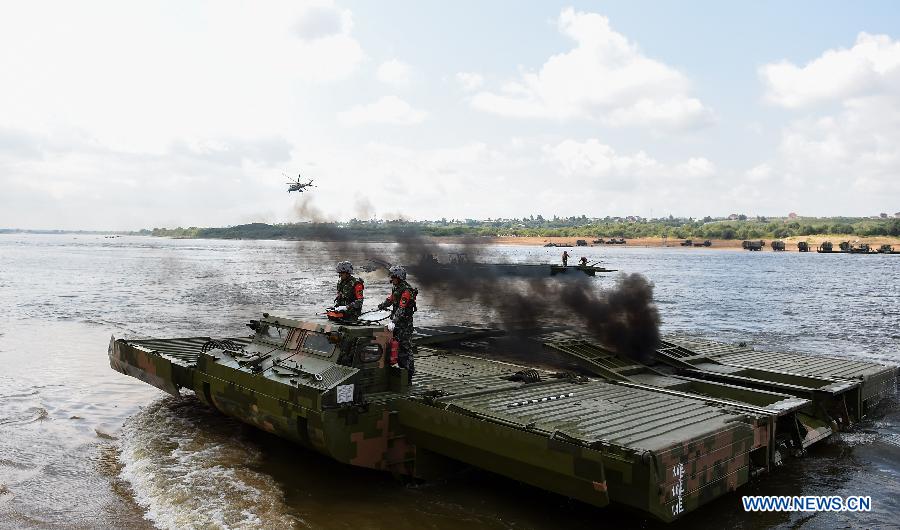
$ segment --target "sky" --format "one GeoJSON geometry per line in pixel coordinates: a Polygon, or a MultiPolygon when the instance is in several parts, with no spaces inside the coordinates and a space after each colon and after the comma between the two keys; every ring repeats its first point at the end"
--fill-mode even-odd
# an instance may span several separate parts
{"type": "Polygon", "coordinates": [[[312,220],[504,218],[530,216],[707,216],[747,215],[866,216],[900,211],[900,6],[895,2],[762,1],[604,2],[435,1],[53,2],[0,2],[0,228],[119,230],[312,220]],[[301,195],[287,193],[286,177],[313,178],[317,187],[301,195]]]}

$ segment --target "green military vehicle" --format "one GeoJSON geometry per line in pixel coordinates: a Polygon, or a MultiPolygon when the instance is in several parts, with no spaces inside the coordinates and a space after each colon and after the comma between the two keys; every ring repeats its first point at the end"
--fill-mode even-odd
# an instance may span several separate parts
{"type": "Polygon", "coordinates": [[[802,241],[797,243],[798,251],[801,252],[809,252],[810,248],[809,243],[805,241],[802,241]]]}
{"type": "Polygon", "coordinates": [[[765,246],[765,241],[761,240],[743,240],[742,243],[742,248],[746,250],[755,251],[761,251],[765,246]]]}
{"type": "Polygon", "coordinates": [[[770,242],[770,245],[773,251],[784,251],[786,247],[784,241],[778,240],[774,240],[770,242]]]}
{"type": "Polygon", "coordinates": [[[833,253],[835,252],[833,248],[833,243],[829,241],[824,241],[818,246],[817,251],[819,253],[833,253]]]}
{"type": "Polygon", "coordinates": [[[522,343],[506,341],[497,330],[461,327],[417,328],[418,351],[414,384],[405,369],[389,366],[394,343],[390,330],[375,323],[301,320],[265,314],[248,324],[254,334],[229,338],[111,339],[108,352],[111,367],[177,396],[184,389],[223,413],[314,450],[343,463],[424,479],[439,477],[461,461],[601,508],[612,502],[640,510],[664,521],[672,521],[802,453],[805,448],[860,420],[879,398],[896,391],[897,368],[870,363],[806,355],[757,352],[747,347],[669,339],[652,352],[653,367],[624,356],[573,331],[556,331],[530,339],[551,356],[540,362],[516,359],[522,343]]]}

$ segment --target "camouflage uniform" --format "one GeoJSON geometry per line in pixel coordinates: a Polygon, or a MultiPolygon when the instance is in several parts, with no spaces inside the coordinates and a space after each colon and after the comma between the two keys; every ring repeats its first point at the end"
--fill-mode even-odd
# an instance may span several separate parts
{"type": "Polygon", "coordinates": [[[353,276],[349,276],[346,280],[339,280],[337,284],[337,295],[335,298],[335,306],[346,306],[345,318],[351,320],[357,319],[360,315],[362,310],[364,295],[363,296],[364,286],[362,280],[353,276]]]}
{"type": "Polygon", "coordinates": [[[398,365],[408,370],[410,380],[415,372],[414,363],[415,347],[412,342],[413,328],[413,314],[416,309],[416,299],[417,291],[404,280],[392,287],[392,294],[378,306],[381,310],[391,307],[391,320],[394,324],[393,336],[399,342],[398,365]]]}

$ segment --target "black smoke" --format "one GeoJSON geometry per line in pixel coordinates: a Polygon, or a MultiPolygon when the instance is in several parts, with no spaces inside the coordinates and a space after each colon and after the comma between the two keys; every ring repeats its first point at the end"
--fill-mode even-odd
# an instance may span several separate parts
{"type": "MultiPolygon", "coordinates": [[[[329,258],[336,262],[351,257],[364,256],[378,265],[403,264],[412,269],[410,281],[420,290],[439,291],[439,296],[428,297],[431,302],[448,310],[460,307],[460,302],[474,303],[494,314],[503,328],[513,336],[523,336],[548,327],[568,328],[587,333],[607,348],[640,361],[647,361],[660,341],[660,316],[653,299],[653,285],[641,274],[621,274],[613,287],[602,289],[598,287],[598,280],[580,274],[560,280],[545,276],[530,278],[511,277],[503,266],[485,265],[480,245],[472,238],[459,240],[456,246],[457,253],[467,255],[468,263],[449,265],[445,257],[441,263],[435,260],[446,255],[447,248],[439,245],[416,229],[400,223],[382,235],[382,240],[386,239],[397,243],[390,255],[376,254],[359,234],[326,219],[310,203],[304,203],[301,214],[314,222],[309,225],[308,239],[327,242],[329,258]]],[[[470,316],[446,312],[447,319],[468,320],[470,316]]]]}
{"type": "MultiPolygon", "coordinates": [[[[395,231],[392,238],[398,243],[397,256],[402,264],[412,265],[416,286],[421,289],[439,289],[441,293],[435,303],[469,301],[490,310],[496,315],[504,329],[513,334],[526,334],[540,328],[553,327],[573,328],[587,333],[605,346],[619,353],[646,362],[660,341],[660,316],[653,299],[653,285],[643,276],[636,273],[619,275],[613,288],[599,289],[596,280],[580,273],[573,278],[557,279],[546,276],[530,278],[510,277],[502,265],[492,266],[478,261],[481,247],[472,240],[462,240],[458,250],[468,256],[469,263],[453,265],[434,261],[442,248],[413,230],[395,231]]],[[[378,262],[390,261],[389,257],[374,257],[378,262]]]]}

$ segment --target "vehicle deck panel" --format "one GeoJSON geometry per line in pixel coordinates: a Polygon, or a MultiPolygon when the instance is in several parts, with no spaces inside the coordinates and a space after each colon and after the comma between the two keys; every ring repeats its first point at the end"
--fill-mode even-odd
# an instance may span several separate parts
{"type": "Polygon", "coordinates": [[[870,362],[833,357],[825,357],[807,354],[760,351],[741,346],[706,342],[678,341],[680,345],[713,359],[718,362],[734,366],[744,366],[764,370],[774,370],[816,377],[844,379],[864,379],[885,374],[896,373],[897,367],[870,362]]]}
{"type": "Polygon", "coordinates": [[[538,383],[514,382],[506,378],[524,368],[511,364],[452,354],[431,354],[417,360],[416,381],[410,393],[418,398],[429,393],[441,406],[517,426],[524,430],[536,429],[548,432],[560,432],[587,445],[601,441],[640,450],[661,450],[687,440],[728,430],[742,415],[695,399],[595,380],[552,379],[549,372],[540,372],[544,380],[538,383]]]}
{"type": "MultiPolygon", "coordinates": [[[[191,367],[196,366],[203,346],[213,338],[208,337],[192,337],[165,339],[125,339],[127,344],[158,354],[181,366],[191,367]]],[[[236,337],[227,339],[242,347],[249,345],[252,339],[248,337],[236,337]]]]}
{"type": "Polygon", "coordinates": [[[729,424],[742,417],[705,404],[701,401],[665,395],[646,390],[629,388],[600,381],[590,381],[585,383],[563,382],[545,385],[525,385],[515,390],[500,390],[482,395],[447,399],[446,402],[463,409],[517,424],[524,428],[535,428],[550,432],[561,432],[586,444],[605,442],[636,449],[660,451],[678,443],[730,429],[729,424]]]}
{"type": "Polygon", "coordinates": [[[465,326],[446,325],[444,326],[417,326],[414,331],[413,340],[417,345],[423,345],[462,340],[475,340],[484,338],[500,336],[504,334],[504,331],[494,328],[480,328],[465,326]]]}

